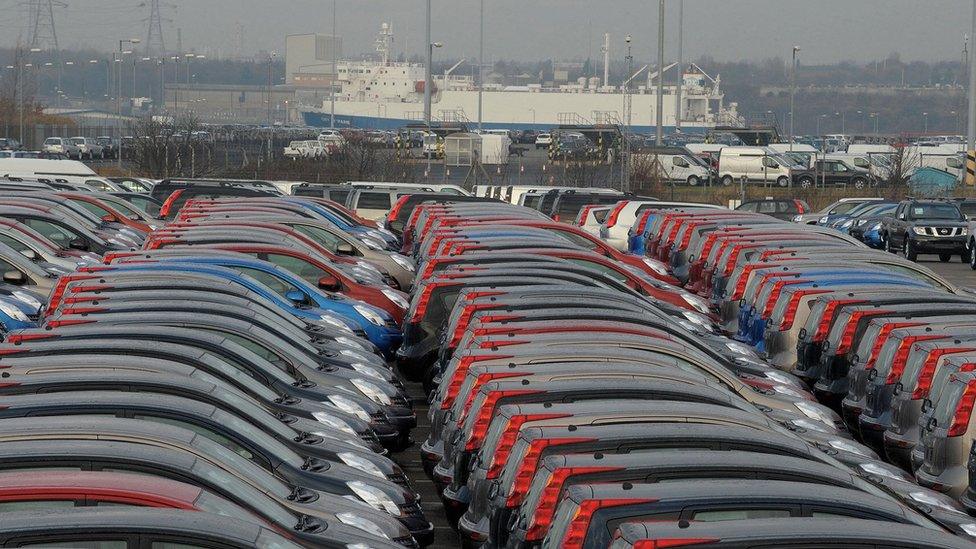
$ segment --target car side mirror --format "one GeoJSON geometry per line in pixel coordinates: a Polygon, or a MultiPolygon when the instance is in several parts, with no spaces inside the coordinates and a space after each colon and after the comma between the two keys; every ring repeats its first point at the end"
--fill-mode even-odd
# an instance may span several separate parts
{"type": "Polygon", "coordinates": [[[3,282],[15,285],[22,285],[27,282],[27,278],[25,274],[17,270],[11,270],[3,273],[3,282]]]}
{"type": "Polygon", "coordinates": [[[338,292],[341,288],[341,284],[339,280],[334,276],[330,275],[326,275],[321,277],[318,281],[318,287],[323,290],[330,292],[338,292]]]}
{"type": "Polygon", "coordinates": [[[308,299],[305,293],[297,289],[286,292],[285,297],[290,301],[298,305],[307,303],[308,299]]]}
{"type": "Polygon", "coordinates": [[[32,261],[38,261],[42,259],[40,255],[34,250],[29,248],[20,251],[21,254],[32,261]]]}
{"type": "Polygon", "coordinates": [[[68,245],[69,249],[84,251],[89,251],[89,246],[87,242],[83,239],[79,237],[69,240],[68,245]]]}
{"type": "Polygon", "coordinates": [[[339,255],[351,256],[355,254],[354,248],[349,243],[343,243],[338,245],[335,252],[339,255]]]}
{"type": "Polygon", "coordinates": [[[902,214],[898,214],[898,219],[901,220],[905,220],[906,218],[906,217],[905,213],[900,213],[902,214]]]}

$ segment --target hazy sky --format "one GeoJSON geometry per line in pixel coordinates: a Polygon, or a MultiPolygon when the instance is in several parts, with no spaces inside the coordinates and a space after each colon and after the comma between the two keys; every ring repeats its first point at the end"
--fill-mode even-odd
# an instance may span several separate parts
{"type": "MultiPolygon", "coordinates": [[[[897,50],[904,59],[958,59],[970,23],[972,2],[968,0],[685,0],[685,52],[688,59],[705,53],[724,60],[789,56],[792,44],[801,45],[804,63],[877,59],[897,50]]],[[[614,58],[623,58],[623,35],[633,34],[636,58],[655,56],[658,2],[651,0],[486,0],[486,59],[530,59],[599,56],[603,32],[610,32],[614,58]]],[[[176,49],[176,29],[181,27],[184,48],[228,54],[236,52],[238,24],[243,28],[245,55],[268,49],[282,51],[285,34],[331,31],[331,0],[163,0],[164,30],[167,48],[176,49]]],[[[68,7],[55,9],[61,47],[89,46],[104,49],[116,48],[118,38],[146,37],[147,0],[67,0],[68,7]]],[[[396,51],[422,52],[424,0],[338,0],[338,26],[347,54],[369,52],[380,22],[392,22],[396,36],[396,51]]],[[[478,0],[433,0],[433,40],[446,43],[439,57],[469,57],[477,55],[478,0]]],[[[24,1],[0,0],[0,43],[13,44],[26,27],[24,1]]],[[[668,0],[667,57],[673,57],[678,0],[668,0]]]]}

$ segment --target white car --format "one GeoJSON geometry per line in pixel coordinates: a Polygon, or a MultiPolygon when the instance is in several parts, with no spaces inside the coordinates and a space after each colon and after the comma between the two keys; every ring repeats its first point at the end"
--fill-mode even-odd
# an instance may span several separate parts
{"type": "Polygon", "coordinates": [[[609,205],[586,205],[580,211],[574,224],[583,230],[595,236],[599,237],[601,224],[605,220],[608,213],[615,206],[609,205]]]}
{"type": "Polygon", "coordinates": [[[599,229],[599,236],[610,245],[621,251],[627,251],[629,234],[631,228],[643,212],[649,209],[666,208],[691,208],[714,209],[724,209],[723,207],[709,204],[657,201],[623,200],[615,205],[605,218],[599,229]]]}
{"type": "Polygon", "coordinates": [[[71,142],[77,146],[79,150],[79,160],[82,156],[94,160],[96,157],[104,159],[104,148],[93,139],[79,136],[77,137],[72,137],[71,142]]]}
{"type": "Polygon", "coordinates": [[[553,141],[551,133],[541,133],[536,136],[535,142],[535,149],[547,148],[551,145],[553,141]]]}
{"type": "Polygon", "coordinates": [[[81,155],[79,147],[73,143],[70,139],[58,137],[49,137],[43,142],[42,149],[44,153],[59,154],[63,154],[70,158],[80,158],[81,155]]]}

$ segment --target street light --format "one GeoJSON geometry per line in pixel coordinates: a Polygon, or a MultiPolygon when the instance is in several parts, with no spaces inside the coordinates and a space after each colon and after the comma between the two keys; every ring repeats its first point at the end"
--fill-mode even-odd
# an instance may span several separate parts
{"type": "MultiPolygon", "coordinates": [[[[20,90],[19,127],[19,141],[22,147],[24,144],[24,114],[25,108],[24,85],[24,68],[34,67],[29,61],[25,64],[21,58],[19,65],[19,79],[18,79],[20,90]]],[[[31,54],[43,51],[39,48],[34,47],[29,49],[27,53],[27,57],[29,60],[31,54]]]]}
{"type": "Polygon", "coordinates": [[[879,132],[878,125],[879,127],[879,122],[880,114],[876,112],[869,113],[869,117],[874,119],[874,133],[876,136],[879,132]]]}
{"type": "MultiPolygon", "coordinates": [[[[116,110],[116,137],[121,144],[121,102],[122,86],[121,82],[122,78],[122,56],[128,54],[132,54],[132,49],[126,50],[125,45],[133,46],[142,42],[139,38],[131,38],[129,39],[123,39],[119,40],[119,52],[116,60],[118,64],[117,79],[116,110]]],[[[121,146],[117,156],[117,166],[121,170],[121,146]]]]}
{"type": "Polygon", "coordinates": [[[826,114],[822,114],[817,117],[817,137],[821,137],[821,123],[827,116],[826,114]]]}
{"type": "Polygon", "coordinates": [[[845,134],[846,132],[846,112],[834,112],[835,116],[840,116],[841,118],[842,125],[841,130],[841,134],[845,134]]]}
{"type": "Polygon", "coordinates": [[[923,133],[927,134],[928,132],[928,114],[927,112],[923,112],[924,128],[923,133]]]}
{"type": "Polygon", "coordinates": [[[790,90],[790,111],[789,136],[790,152],[793,148],[794,136],[794,114],[795,92],[796,83],[797,61],[797,54],[802,50],[797,46],[793,46],[792,51],[791,89],[790,90]]]}

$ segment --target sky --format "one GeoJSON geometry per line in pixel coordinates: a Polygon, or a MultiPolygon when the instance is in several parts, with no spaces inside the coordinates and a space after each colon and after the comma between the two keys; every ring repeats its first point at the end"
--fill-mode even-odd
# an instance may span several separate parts
{"type": "MultiPolygon", "coordinates": [[[[896,51],[906,60],[958,60],[971,22],[972,0],[684,0],[684,58],[691,59],[706,54],[723,61],[789,57],[793,45],[800,45],[802,62],[809,64],[880,59],[896,51]]],[[[523,60],[600,58],[604,32],[611,33],[611,55],[622,59],[625,34],[632,34],[635,57],[648,59],[656,56],[658,3],[651,0],[485,0],[486,58],[523,60]]],[[[181,29],[183,49],[231,56],[238,51],[238,29],[242,29],[244,55],[283,50],[285,35],[314,32],[331,33],[332,0],[162,0],[163,26],[167,49],[176,49],[177,28],[181,29]]],[[[146,38],[149,0],[64,0],[66,7],[55,7],[56,26],[62,48],[91,47],[105,51],[116,47],[120,38],[146,38]]],[[[343,35],[345,55],[369,53],[381,21],[393,24],[396,52],[422,53],[425,0],[336,0],[338,34],[343,35]]],[[[479,0],[433,0],[433,41],[445,43],[438,55],[446,58],[477,57],[479,0]]],[[[25,1],[0,0],[0,45],[12,46],[27,31],[25,1]]],[[[676,56],[678,0],[667,0],[666,57],[676,56]]]]}

